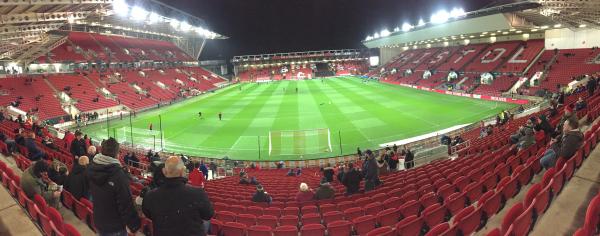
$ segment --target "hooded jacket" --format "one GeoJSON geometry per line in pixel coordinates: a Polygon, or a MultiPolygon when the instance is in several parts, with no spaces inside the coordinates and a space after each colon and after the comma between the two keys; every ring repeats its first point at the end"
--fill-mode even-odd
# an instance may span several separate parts
{"type": "Polygon", "coordinates": [[[86,166],[78,165],[74,165],[71,173],[67,177],[64,184],[64,188],[72,194],[78,200],[83,197],[88,198],[89,196],[89,187],[88,180],[86,174],[86,166]]]}
{"type": "Polygon", "coordinates": [[[203,227],[203,221],[208,221],[213,217],[214,211],[206,193],[203,189],[185,185],[187,179],[183,178],[165,178],[164,184],[157,188],[148,192],[144,198],[142,208],[145,215],[153,221],[153,232],[155,236],[168,235],[190,236],[194,235],[205,235],[203,227]]]}
{"type": "Polygon", "coordinates": [[[124,230],[126,226],[133,231],[137,231],[140,227],[140,219],[134,205],[131,192],[129,186],[129,179],[127,175],[121,167],[119,161],[114,158],[100,154],[97,154],[88,169],[88,175],[91,195],[94,201],[93,213],[94,219],[94,223],[99,232],[104,233],[112,233],[124,230]]]}

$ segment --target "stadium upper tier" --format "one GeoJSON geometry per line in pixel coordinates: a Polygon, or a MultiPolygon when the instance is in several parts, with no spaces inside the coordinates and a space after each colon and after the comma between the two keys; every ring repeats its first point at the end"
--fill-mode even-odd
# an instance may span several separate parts
{"type": "MultiPolygon", "coordinates": [[[[238,78],[242,81],[279,80],[286,78],[288,79],[305,78],[313,78],[313,73],[319,71],[315,63],[302,63],[304,64],[264,66],[252,66],[247,68],[238,74],[238,78]]],[[[329,75],[351,75],[349,74],[357,75],[365,73],[368,69],[367,62],[363,60],[358,60],[354,61],[333,61],[325,64],[328,68],[324,69],[332,73],[329,75]]]]}
{"type": "Polygon", "coordinates": [[[47,119],[67,116],[68,111],[74,106],[80,112],[91,112],[122,105],[129,110],[137,110],[155,106],[160,103],[167,103],[173,100],[215,89],[219,83],[227,82],[225,80],[199,67],[178,67],[165,69],[145,69],[141,70],[135,69],[111,70],[104,72],[93,71],[84,73],[39,75],[25,75],[7,78],[0,80],[0,88],[3,94],[0,98],[0,105],[5,106],[12,105],[18,109],[35,114],[42,119],[47,119]]]}
{"type": "Polygon", "coordinates": [[[478,94],[492,95],[496,96],[511,89],[522,75],[530,78],[537,72],[542,72],[543,75],[538,85],[530,86],[529,93],[533,96],[537,90],[545,89],[553,92],[558,90],[557,84],[564,88],[574,80],[573,77],[592,73],[600,71],[600,63],[598,59],[600,51],[595,48],[579,49],[544,49],[544,40],[531,40],[527,41],[510,41],[486,44],[477,44],[439,48],[411,49],[402,52],[393,58],[389,62],[377,69],[370,72],[369,76],[378,76],[385,81],[394,83],[425,86],[433,88],[444,85],[459,86],[462,90],[478,94]],[[481,82],[481,76],[486,73],[491,73],[496,77],[489,81],[481,82]],[[457,78],[448,81],[448,74],[457,72],[457,78]],[[430,78],[423,75],[431,73],[430,78]]]}
{"type": "Polygon", "coordinates": [[[81,32],[67,32],[66,39],[60,44],[46,55],[42,56],[36,60],[40,63],[48,63],[71,62],[78,63],[91,61],[95,62],[99,61],[106,62],[161,61],[173,62],[184,61],[194,61],[194,59],[188,55],[171,42],[155,40],[109,35],[81,32]]]}

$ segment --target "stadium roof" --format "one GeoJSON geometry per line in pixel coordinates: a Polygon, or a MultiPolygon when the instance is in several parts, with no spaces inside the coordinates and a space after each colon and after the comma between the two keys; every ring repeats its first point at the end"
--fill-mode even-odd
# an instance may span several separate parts
{"type": "Polygon", "coordinates": [[[440,23],[434,23],[430,22],[415,26],[411,26],[404,30],[397,28],[392,32],[385,32],[386,36],[376,35],[367,37],[362,43],[369,48],[408,46],[419,44],[432,43],[454,40],[459,40],[494,36],[519,34],[544,31],[548,29],[559,28],[600,28],[600,1],[562,0],[536,0],[534,1],[523,1],[484,9],[466,13],[461,16],[446,18],[440,23]]]}
{"type": "MultiPolygon", "coordinates": [[[[202,44],[207,39],[224,39],[228,37],[210,31],[205,21],[161,2],[153,0],[5,0],[0,2],[0,59],[14,59],[19,57],[21,53],[48,41],[48,32],[55,30],[69,30],[73,29],[134,36],[138,37],[170,40],[175,42],[184,40],[186,44],[202,44]]],[[[202,47],[195,46],[190,50],[177,44],[192,55],[198,54],[202,47]]]]}

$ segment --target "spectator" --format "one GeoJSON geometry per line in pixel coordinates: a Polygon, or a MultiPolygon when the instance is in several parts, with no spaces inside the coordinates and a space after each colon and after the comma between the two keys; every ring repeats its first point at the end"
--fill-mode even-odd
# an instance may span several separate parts
{"type": "Polygon", "coordinates": [[[410,169],[414,167],[414,155],[410,149],[405,145],[404,147],[404,151],[405,155],[404,154],[405,164],[405,169],[410,169]]]}
{"type": "Polygon", "coordinates": [[[65,180],[68,174],[67,167],[63,164],[57,160],[56,159],[51,163],[51,167],[48,171],[48,175],[49,179],[58,185],[64,185],[65,180]]]}
{"type": "Polygon", "coordinates": [[[299,191],[296,196],[296,201],[301,203],[303,202],[307,202],[313,200],[314,196],[314,194],[312,190],[310,189],[306,183],[301,183],[299,187],[299,191]]]}
{"type": "Polygon", "coordinates": [[[97,154],[97,150],[95,146],[92,145],[87,148],[87,157],[88,157],[90,162],[93,161],[93,157],[97,154]]]}
{"type": "Polygon", "coordinates": [[[284,166],[284,162],[283,161],[279,161],[276,165],[277,169],[282,169],[284,166]]]}
{"type": "Polygon", "coordinates": [[[295,174],[294,169],[290,168],[287,173],[286,176],[295,176],[295,174]]]}
{"type": "Polygon", "coordinates": [[[90,194],[89,193],[89,185],[86,170],[89,164],[89,158],[86,156],[81,156],[78,161],[78,165],[74,165],[71,172],[67,177],[65,181],[64,187],[67,191],[73,195],[75,199],[79,199],[84,198],[89,199],[90,194]]]}
{"type": "Polygon", "coordinates": [[[589,97],[593,96],[594,93],[597,85],[597,81],[596,81],[595,77],[591,76],[587,82],[586,87],[587,88],[589,97]]]}
{"type": "Polygon", "coordinates": [[[551,142],[551,147],[547,149],[540,161],[541,165],[546,169],[548,169],[555,166],[555,164],[558,158],[570,159],[580,148],[583,142],[584,135],[579,129],[579,124],[577,119],[572,117],[567,119],[563,125],[563,131],[561,137],[553,138],[551,142]]]}
{"type": "Polygon", "coordinates": [[[554,136],[554,130],[544,114],[542,114],[538,117],[538,121],[537,123],[534,127],[534,130],[539,132],[540,131],[544,131],[545,134],[549,136],[554,136]]]}
{"type": "Polygon", "coordinates": [[[218,172],[216,163],[213,161],[212,160],[209,164],[209,169],[211,170],[211,174],[213,181],[218,175],[217,171],[218,172]]]}
{"type": "Polygon", "coordinates": [[[360,159],[361,158],[363,153],[362,152],[360,148],[361,147],[357,147],[357,155],[359,158],[360,159]]]}
{"type": "Polygon", "coordinates": [[[317,200],[333,199],[335,196],[335,190],[331,187],[330,183],[324,180],[323,180],[314,195],[314,199],[317,200]]]}
{"type": "Polygon", "coordinates": [[[575,111],[579,111],[585,109],[587,106],[587,104],[585,100],[581,97],[579,97],[577,102],[575,104],[575,111]]]}
{"type": "Polygon", "coordinates": [[[42,144],[47,147],[56,151],[60,150],[59,149],[54,143],[52,139],[48,136],[44,136],[43,141],[42,139],[42,144]]]}
{"type": "Polygon", "coordinates": [[[42,150],[38,148],[36,143],[35,140],[35,134],[32,132],[29,132],[29,131],[25,134],[24,145],[27,149],[28,153],[28,158],[32,161],[38,161],[46,157],[46,155],[42,150]]]}
{"type": "Polygon", "coordinates": [[[346,171],[343,175],[343,179],[342,182],[345,187],[346,187],[346,195],[349,195],[354,194],[359,192],[360,181],[362,180],[363,176],[360,172],[355,169],[353,163],[349,163],[346,171]]]}
{"type": "Polygon", "coordinates": [[[142,206],[143,212],[145,216],[152,220],[153,224],[153,235],[157,236],[166,235],[206,235],[208,228],[204,226],[204,221],[208,222],[213,217],[214,213],[213,207],[204,190],[186,185],[186,179],[183,177],[185,173],[185,167],[183,162],[180,157],[174,156],[170,156],[165,162],[163,173],[165,177],[165,183],[157,189],[150,190],[143,199],[142,206]]]}
{"type": "Polygon", "coordinates": [[[378,169],[378,173],[381,175],[384,175],[388,173],[389,166],[388,163],[385,158],[385,154],[382,153],[381,156],[380,154],[376,160],[376,164],[378,169]]]}
{"type": "Polygon", "coordinates": [[[82,134],[79,130],[75,132],[75,138],[72,142],[70,147],[70,151],[76,160],[77,159],[81,156],[87,155],[86,154],[86,146],[85,141],[83,138],[83,132],[82,134]]]}
{"type": "Polygon", "coordinates": [[[333,182],[334,172],[333,168],[332,168],[330,163],[327,163],[327,165],[324,169],[323,167],[323,175],[327,182],[333,182]]]}
{"type": "Polygon", "coordinates": [[[56,184],[50,181],[47,176],[49,167],[45,161],[37,161],[23,172],[20,179],[20,186],[29,199],[33,199],[36,194],[38,194],[43,197],[46,202],[51,206],[57,208],[59,204],[59,200],[61,193],[58,188],[56,184]]]}
{"type": "Polygon", "coordinates": [[[366,164],[364,172],[365,172],[365,192],[373,190],[373,189],[379,185],[380,185],[379,174],[379,169],[377,163],[373,154],[370,154],[366,155],[366,164]]]}
{"type": "Polygon", "coordinates": [[[573,108],[570,106],[566,106],[564,109],[564,113],[555,130],[555,134],[562,134],[563,129],[563,125],[567,119],[573,119],[578,120],[577,115],[573,112],[573,108]]]}
{"type": "Polygon", "coordinates": [[[337,172],[338,172],[336,176],[337,180],[341,183],[343,182],[343,178],[345,173],[345,167],[346,166],[342,165],[338,168],[337,172]]]}
{"type": "Polygon", "coordinates": [[[533,129],[529,128],[523,130],[524,134],[520,139],[517,145],[520,151],[526,149],[532,145],[535,144],[535,139],[533,129]]]}
{"type": "Polygon", "coordinates": [[[125,165],[132,166],[138,168],[139,166],[139,160],[135,155],[134,153],[130,152],[128,152],[125,156],[123,160],[124,160],[125,165]]]}
{"type": "Polygon", "coordinates": [[[200,166],[199,168],[203,175],[204,175],[204,179],[208,179],[208,169],[204,162],[205,161],[201,161],[200,166]]]}
{"type": "Polygon", "coordinates": [[[136,232],[140,227],[140,219],[134,205],[132,195],[129,187],[130,183],[128,176],[121,167],[119,160],[117,159],[119,152],[119,144],[114,138],[110,138],[102,142],[101,147],[101,153],[96,155],[92,163],[88,169],[88,176],[90,180],[90,189],[91,195],[94,201],[93,217],[96,228],[99,235],[115,235],[124,236],[128,234],[127,229],[132,232],[136,232]]]}
{"type": "Polygon", "coordinates": [[[271,203],[272,200],[271,195],[270,197],[266,191],[265,193],[263,186],[259,184],[259,185],[256,186],[256,191],[252,198],[252,201],[257,203],[260,202],[271,203]]]}
{"type": "Polygon", "coordinates": [[[300,167],[296,167],[296,171],[295,172],[296,176],[300,176],[302,172],[302,171],[300,167]]]}
{"type": "Polygon", "coordinates": [[[199,170],[200,164],[197,162],[193,162],[193,166],[192,170],[189,174],[188,180],[189,178],[189,182],[192,186],[199,187],[204,187],[204,183],[205,179],[203,173],[199,170]]]}

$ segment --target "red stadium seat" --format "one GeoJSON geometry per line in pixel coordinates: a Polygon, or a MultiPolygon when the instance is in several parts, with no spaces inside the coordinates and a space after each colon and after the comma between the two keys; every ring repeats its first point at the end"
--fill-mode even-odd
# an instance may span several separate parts
{"type": "Polygon", "coordinates": [[[250,226],[247,230],[247,236],[272,236],[272,228],[268,226],[260,225],[252,225],[254,226],[250,226]]]}
{"type": "Polygon", "coordinates": [[[552,179],[552,191],[555,196],[557,196],[561,191],[563,187],[565,180],[565,168],[563,168],[555,173],[554,177],[552,179]]]}
{"type": "Polygon", "coordinates": [[[390,198],[384,201],[383,201],[382,205],[386,208],[399,208],[402,204],[402,203],[399,197],[390,197],[390,198]]]}
{"type": "Polygon", "coordinates": [[[364,215],[366,216],[361,216],[357,218],[352,221],[354,226],[355,231],[360,235],[366,234],[370,231],[375,228],[377,221],[376,217],[372,215],[364,215]]]}
{"type": "Polygon", "coordinates": [[[512,224],[513,228],[513,233],[516,235],[528,235],[529,232],[532,227],[533,223],[533,214],[535,202],[535,199],[533,204],[532,204],[528,207],[514,220],[512,224]]]}
{"type": "Polygon", "coordinates": [[[301,213],[304,214],[315,213],[319,213],[319,212],[318,208],[314,205],[311,205],[307,206],[303,206],[301,209],[301,213]]]}
{"type": "Polygon", "coordinates": [[[458,212],[464,208],[467,200],[464,194],[465,193],[455,193],[450,196],[444,202],[444,204],[451,214],[452,215],[456,215],[458,212]]]}
{"type": "Polygon", "coordinates": [[[410,200],[412,201],[405,202],[399,209],[403,216],[406,217],[419,214],[420,207],[421,207],[419,202],[415,200],[410,200]]]}
{"type": "Polygon", "coordinates": [[[338,211],[331,211],[329,212],[323,213],[323,221],[325,225],[327,225],[332,222],[342,220],[344,220],[344,215],[342,212],[338,211]]]}
{"type": "Polygon", "coordinates": [[[229,235],[233,236],[238,235],[245,235],[246,230],[246,226],[244,224],[235,222],[227,222],[225,223],[224,224],[222,230],[224,236],[229,236],[229,235]]]}
{"type": "Polygon", "coordinates": [[[419,200],[420,203],[423,208],[427,208],[427,207],[432,205],[438,203],[438,197],[433,192],[429,192],[421,197],[419,200]]]}
{"type": "Polygon", "coordinates": [[[280,217],[281,215],[281,208],[277,207],[269,207],[265,209],[264,208],[263,215],[271,215],[276,217],[280,217]]]}
{"type": "Polygon", "coordinates": [[[221,211],[216,213],[215,218],[223,222],[235,222],[236,220],[236,214],[232,212],[226,211],[221,211]]]}
{"type": "Polygon", "coordinates": [[[373,230],[367,233],[366,236],[392,236],[396,235],[395,232],[394,228],[386,226],[385,226],[373,230]]]}
{"type": "Polygon", "coordinates": [[[394,226],[399,220],[402,215],[399,209],[392,208],[388,208],[388,209],[382,211],[377,214],[377,221],[379,225],[384,226],[394,226]]]}
{"type": "Polygon", "coordinates": [[[298,236],[298,229],[296,226],[286,225],[282,225],[273,230],[274,236],[298,236]]]}
{"type": "Polygon", "coordinates": [[[398,223],[396,225],[396,233],[399,235],[420,235],[422,228],[424,223],[422,218],[415,216],[417,215],[413,215],[408,217],[407,217],[402,220],[398,223]]]}
{"type": "Polygon", "coordinates": [[[303,225],[314,224],[319,224],[321,223],[321,219],[319,214],[317,213],[308,213],[302,215],[302,223],[303,225]]]}
{"type": "Polygon", "coordinates": [[[458,228],[463,235],[470,235],[475,232],[480,228],[481,214],[481,209],[473,207],[474,206],[469,206],[458,213],[453,219],[458,228]]]}
{"type": "Polygon", "coordinates": [[[450,225],[447,223],[441,223],[431,228],[425,236],[437,236],[441,235],[445,232],[450,229],[450,225]]]}
{"type": "Polygon", "coordinates": [[[247,214],[251,214],[257,216],[257,217],[263,215],[263,209],[262,207],[254,206],[249,206],[247,209],[247,214]]]}
{"type": "Polygon", "coordinates": [[[524,210],[523,208],[523,204],[520,202],[512,206],[509,210],[504,217],[502,222],[501,225],[501,230],[500,234],[503,235],[510,231],[509,230],[509,229],[511,225],[515,220],[518,217],[522,214],[524,210]]]}
{"type": "Polygon", "coordinates": [[[319,206],[320,210],[321,214],[322,214],[333,211],[338,211],[337,208],[338,207],[334,204],[323,204],[319,206]]]}
{"type": "Polygon", "coordinates": [[[273,229],[277,227],[278,223],[278,219],[276,216],[270,215],[263,215],[258,217],[257,218],[257,225],[262,225],[271,227],[273,229]]]}
{"type": "Polygon", "coordinates": [[[446,199],[451,195],[456,192],[456,189],[453,185],[449,184],[445,184],[438,189],[437,193],[442,199],[446,199]]]}
{"type": "Polygon", "coordinates": [[[466,186],[464,191],[465,195],[469,200],[469,202],[473,203],[479,200],[483,192],[483,184],[479,182],[475,182],[471,183],[466,186]]]}
{"type": "Polygon", "coordinates": [[[301,235],[321,236],[325,236],[325,228],[323,225],[319,224],[310,224],[302,226],[301,231],[301,235]]]}
{"type": "Polygon", "coordinates": [[[445,217],[447,212],[445,207],[437,203],[425,208],[425,209],[422,213],[424,221],[427,225],[431,228],[443,222],[444,222],[445,217]]]}
{"type": "Polygon", "coordinates": [[[364,212],[362,208],[358,207],[352,207],[354,208],[350,208],[344,211],[345,218],[350,221],[364,215],[364,212]]]}
{"type": "Polygon", "coordinates": [[[494,215],[499,212],[501,207],[502,201],[502,197],[501,192],[495,192],[491,190],[482,195],[482,196],[479,201],[478,205],[487,218],[492,217],[490,216],[494,215]]]}
{"type": "Polygon", "coordinates": [[[212,235],[220,235],[221,232],[223,227],[223,222],[222,222],[219,220],[213,218],[213,219],[210,220],[210,229],[209,233],[212,235]]]}
{"type": "Polygon", "coordinates": [[[403,202],[407,202],[413,200],[417,201],[418,199],[418,195],[417,191],[411,190],[402,195],[401,199],[403,202]]]}
{"type": "Polygon", "coordinates": [[[65,223],[63,227],[64,227],[64,235],[67,236],[80,236],[80,234],[76,228],[70,224],[66,223],[65,223]]]}
{"type": "Polygon", "coordinates": [[[299,215],[300,210],[299,209],[298,207],[285,207],[283,210],[282,215],[299,215]]]}
{"type": "Polygon", "coordinates": [[[372,202],[374,203],[367,204],[364,208],[365,214],[368,215],[375,215],[380,212],[384,210],[384,208],[380,202],[372,202]]]}
{"type": "Polygon", "coordinates": [[[299,225],[299,220],[297,215],[284,215],[279,218],[279,222],[281,226],[287,225],[289,226],[293,226],[297,227],[298,223],[299,225]]]}
{"type": "Polygon", "coordinates": [[[253,225],[256,225],[257,219],[258,218],[254,215],[250,214],[238,214],[237,217],[237,222],[240,223],[244,224],[247,227],[249,227],[253,225]]]}
{"type": "Polygon", "coordinates": [[[327,225],[328,236],[347,236],[351,234],[352,230],[352,222],[343,220],[337,220],[339,221],[334,221],[328,224],[327,225]]]}

